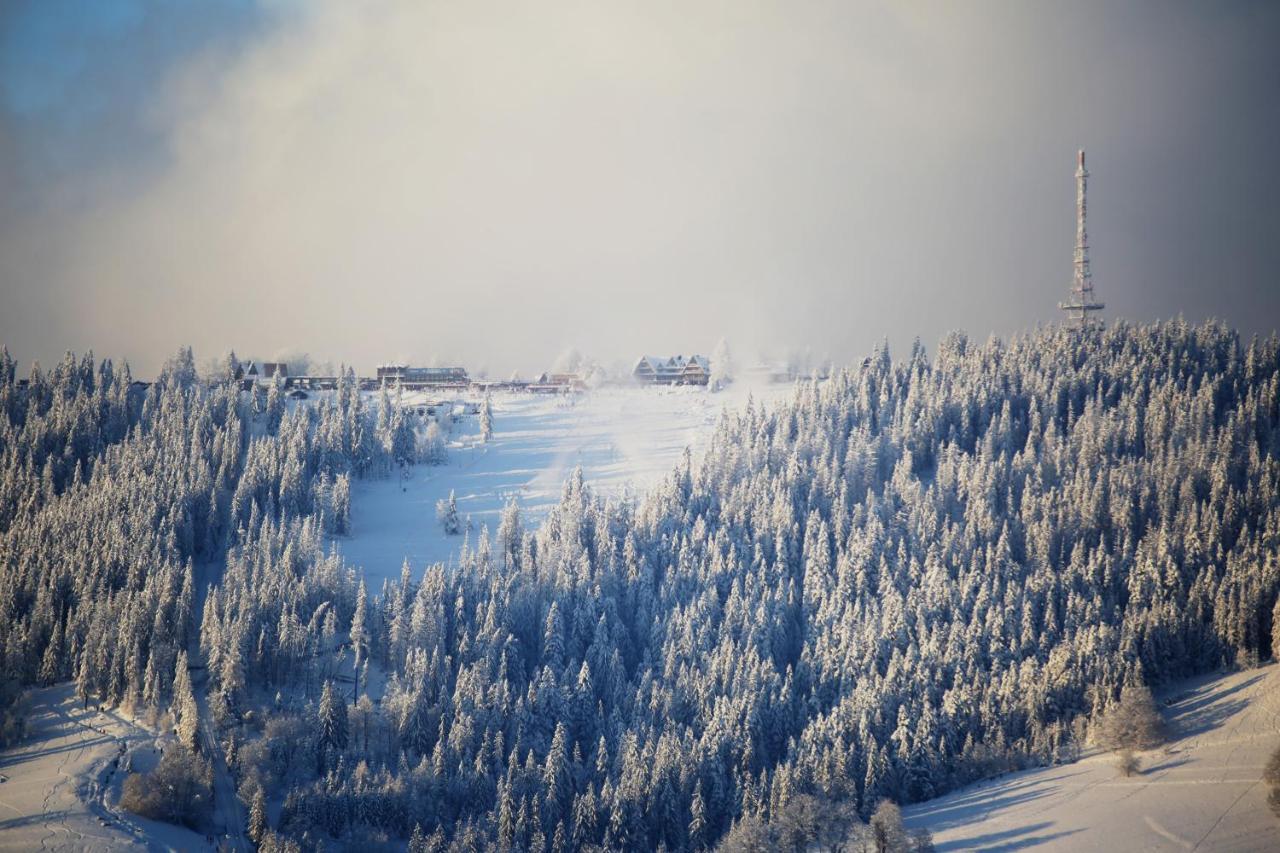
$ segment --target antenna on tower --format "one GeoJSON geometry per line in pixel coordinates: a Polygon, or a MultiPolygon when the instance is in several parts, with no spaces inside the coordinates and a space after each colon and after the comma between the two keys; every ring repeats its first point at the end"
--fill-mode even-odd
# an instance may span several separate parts
{"type": "Polygon", "coordinates": [[[1069,320],[1077,323],[1081,329],[1091,325],[1090,313],[1102,310],[1106,306],[1095,299],[1088,250],[1088,240],[1086,226],[1086,197],[1088,173],[1085,167],[1085,153],[1082,148],[1078,153],[1078,167],[1075,174],[1077,181],[1077,216],[1076,243],[1074,253],[1074,274],[1070,301],[1059,303],[1059,308],[1065,312],[1069,320]]]}

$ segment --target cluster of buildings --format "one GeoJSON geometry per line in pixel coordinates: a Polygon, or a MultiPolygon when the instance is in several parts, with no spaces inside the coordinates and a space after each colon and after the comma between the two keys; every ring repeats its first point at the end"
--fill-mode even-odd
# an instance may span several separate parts
{"type": "Polygon", "coordinates": [[[706,357],[699,355],[684,356],[678,355],[671,357],[642,356],[632,372],[633,377],[641,383],[667,385],[707,385],[710,378],[710,363],[706,357]]]}
{"type": "MultiPolygon", "coordinates": [[[[359,377],[357,381],[361,390],[375,390],[385,385],[398,385],[406,390],[464,390],[473,385],[464,367],[414,367],[398,364],[377,366],[375,377],[359,377]]],[[[246,391],[265,385],[280,379],[285,387],[292,391],[335,390],[338,384],[338,377],[319,375],[290,376],[287,363],[250,361],[237,368],[236,377],[246,391]]]]}
{"type": "MultiPolygon", "coordinates": [[[[504,381],[472,379],[462,366],[422,367],[394,363],[377,366],[375,376],[357,378],[360,390],[371,391],[386,386],[397,386],[407,391],[476,391],[511,390],[550,394],[580,392],[588,387],[587,377],[577,373],[547,372],[532,380],[514,378],[504,381]]],[[[632,371],[632,378],[641,384],[706,386],[710,379],[710,363],[707,357],[700,355],[669,357],[642,356],[632,371]]],[[[332,390],[337,388],[339,377],[318,375],[290,376],[287,363],[247,361],[237,369],[236,379],[244,390],[260,389],[278,379],[294,397],[305,397],[308,391],[332,390]]]]}
{"type": "Polygon", "coordinates": [[[431,388],[466,388],[470,383],[467,371],[461,367],[413,367],[401,364],[388,364],[377,367],[376,381],[377,385],[398,385],[407,390],[421,390],[431,388]]]}

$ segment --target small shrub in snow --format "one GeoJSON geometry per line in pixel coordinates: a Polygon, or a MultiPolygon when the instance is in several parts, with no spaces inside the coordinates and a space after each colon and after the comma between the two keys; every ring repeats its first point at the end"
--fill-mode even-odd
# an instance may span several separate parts
{"type": "MultiPolygon", "coordinates": [[[[725,834],[716,849],[722,853],[745,853],[749,851],[869,849],[870,831],[860,820],[852,803],[848,801],[839,802],[817,796],[799,795],[792,798],[768,823],[756,816],[744,815],[725,834]]],[[[891,848],[896,851],[907,848],[891,848]]]]}
{"type": "Polygon", "coordinates": [[[898,853],[909,849],[909,841],[903,823],[900,808],[890,800],[882,800],[871,818],[869,823],[874,850],[878,853],[898,853]]]}
{"type": "Polygon", "coordinates": [[[1140,763],[1138,758],[1134,752],[1130,749],[1123,749],[1118,752],[1116,760],[1116,766],[1122,776],[1129,777],[1136,775],[1140,769],[1140,763]]]}
{"type": "Polygon", "coordinates": [[[438,422],[431,420],[427,425],[424,431],[418,435],[417,457],[423,464],[438,465],[447,461],[447,455],[444,436],[438,422]]]}
{"type": "Polygon", "coordinates": [[[1268,804],[1277,817],[1280,817],[1280,746],[1272,753],[1264,770],[1263,781],[1271,787],[1268,799],[1268,804]]]}
{"type": "Polygon", "coordinates": [[[935,853],[936,849],[931,831],[926,828],[919,828],[911,832],[909,838],[909,845],[908,849],[913,853],[935,853]]]}
{"type": "Polygon", "coordinates": [[[212,775],[208,762],[181,744],[173,744],[166,749],[157,767],[150,773],[130,775],[125,781],[121,802],[122,807],[144,817],[198,829],[207,824],[212,812],[212,775]]]}

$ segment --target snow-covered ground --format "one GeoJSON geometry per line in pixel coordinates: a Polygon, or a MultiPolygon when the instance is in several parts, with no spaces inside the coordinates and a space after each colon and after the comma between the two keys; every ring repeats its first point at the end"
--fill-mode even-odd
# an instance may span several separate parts
{"type": "Polygon", "coordinates": [[[447,464],[439,466],[416,465],[406,481],[393,474],[389,479],[357,481],[352,488],[352,536],[338,540],[338,547],[349,563],[361,568],[375,590],[383,577],[398,577],[402,562],[408,557],[416,577],[428,563],[451,560],[463,541],[461,536],[445,536],[436,518],[436,503],[454,491],[461,517],[470,516],[474,528],[472,543],[482,524],[495,532],[502,508],[510,498],[517,499],[527,528],[532,528],[559,498],[565,479],[580,465],[589,484],[605,494],[641,493],[672,469],[688,446],[696,455],[705,445],[725,407],[742,407],[750,395],[758,405],[770,406],[793,395],[792,385],[737,385],[716,394],[694,387],[606,388],[570,397],[524,394],[493,394],[494,434],[489,443],[479,443],[477,417],[466,417],[456,426],[447,464]]]}
{"type": "Polygon", "coordinates": [[[155,736],[117,711],[84,710],[75,700],[73,684],[32,690],[28,737],[18,746],[0,754],[0,851],[58,850],[81,851],[132,849],[206,849],[202,835],[124,814],[116,807],[124,774],[120,767],[135,750],[152,748],[155,736]]]}
{"type": "Polygon", "coordinates": [[[1143,755],[1142,773],[1129,779],[1118,776],[1112,753],[1097,753],[1072,764],[1018,773],[977,785],[905,810],[908,827],[927,826],[933,831],[938,851],[982,850],[987,851],[1273,851],[1280,850],[1280,820],[1267,808],[1267,789],[1260,779],[1269,754],[1280,744],[1280,665],[1186,682],[1163,694],[1172,703],[1164,710],[1173,732],[1167,746],[1143,755]]]}

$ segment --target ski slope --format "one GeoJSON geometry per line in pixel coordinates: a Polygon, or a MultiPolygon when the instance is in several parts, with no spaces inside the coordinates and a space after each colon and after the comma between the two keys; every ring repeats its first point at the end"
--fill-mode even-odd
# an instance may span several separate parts
{"type": "Polygon", "coordinates": [[[504,504],[516,499],[527,529],[533,529],[561,494],[564,481],[580,465],[587,483],[605,495],[640,494],[674,468],[687,446],[696,456],[711,435],[724,408],[744,406],[749,397],[758,405],[770,406],[794,394],[792,385],[737,385],[716,394],[697,387],[606,387],[576,397],[501,393],[493,395],[494,435],[487,444],[479,441],[477,419],[473,416],[457,424],[446,465],[411,467],[408,478],[354,481],[352,489],[352,535],[335,541],[346,561],[363,571],[373,591],[384,577],[398,578],[403,560],[408,559],[416,577],[430,563],[451,561],[463,542],[463,536],[445,536],[436,519],[436,503],[454,491],[461,518],[471,517],[473,544],[482,524],[495,533],[504,504]]]}
{"type": "Polygon", "coordinates": [[[1268,756],[1280,743],[1280,664],[1264,668],[1188,681],[1164,693],[1173,736],[1166,746],[1143,755],[1141,774],[1127,779],[1119,776],[1110,753],[1095,753],[1076,763],[1007,775],[904,810],[908,827],[926,826],[933,831],[938,851],[1169,851],[1280,851],[1280,820],[1267,808],[1267,789],[1260,779],[1268,756]]]}

